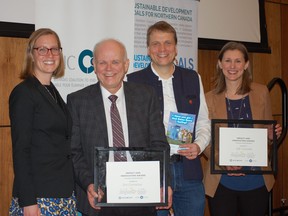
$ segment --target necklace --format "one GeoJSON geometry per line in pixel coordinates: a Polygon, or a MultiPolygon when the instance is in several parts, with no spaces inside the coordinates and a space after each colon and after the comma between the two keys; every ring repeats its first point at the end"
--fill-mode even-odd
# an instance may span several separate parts
{"type": "MultiPolygon", "coordinates": [[[[226,98],[228,103],[228,112],[230,112],[232,119],[240,119],[241,115],[242,108],[243,106],[243,102],[245,98],[244,96],[242,97],[241,102],[239,109],[238,117],[236,118],[234,118],[233,112],[230,102],[230,100],[226,94],[226,98]]],[[[239,126],[239,124],[237,124],[233,123],[234,128],[238,128],[239,126]]]]}
{"type": "Polygon", "coordinates": [[[49,94],[53,99],[56,103],[58,103],[56,93],[53,87],[49,85],[43,85],[45,89],[46,89],[49,94]]]}

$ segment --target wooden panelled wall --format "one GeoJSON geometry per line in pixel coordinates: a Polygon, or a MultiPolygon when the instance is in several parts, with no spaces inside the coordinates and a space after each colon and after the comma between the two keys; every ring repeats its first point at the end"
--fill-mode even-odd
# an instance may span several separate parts
{"type": "MultiPolygon", "coordinates": [[[[13,182],[12,153],[8,112],[8,97],[12,89],[19,81],[19,72],[21,68],[23,60],[23,55],[27,41],[27,39],[12,38],[0,37],[0,216],[8,215],[12,186],[13,182]]],[[[281,77],[288,87],[288,0],[270,0],[265,2],[269,44],[271,48],[271,54],[251,53],[250,58],[253,74],[253,80],[260,83],[267,84],[273,77],[281,77]]],[[[279,170],[276,183],[273,192],[273,208],[281,207],[281,198],[287,199],[285,204],[288,205],[288,145],[287,138],[279,149],[278,154],[279,160],[278,164],[279,170]]],[[[211,78],[213,77],[218,51],[199,50],[198,54],[198,70],[202,77],[205,93],[212,88],[211,83],[211,78]]],[[[276,119],[281,123],[281,109],[280,90],[276,88],[271,93],[273,105],[273,113],[276,119]]],[[[207,206],[205,212],[205,216],[210,216],[207,206]]],[[[201,159],[205,167],[206,162],[205,159],[201,159]]]]}
{"type": "Polygon", "coordinates": [[[4,216],[8,215],[9,206],[11,198],[11,194],[13,181],[13,174],[12,151],[10,126],[8,111],[8,98],[10,93],[12,89],[19,81],[19,72],[21,69],[23,60],[23,56],[27,42],[27,39],[15,38],[6,38],[0,37],[0,215],[4,216]]]}
{"type": "MultiPolygon", "coordinates": [[[[266,84],[275,77],[279,77],[283,79],[288,88],[288,40],[287,42],[288,34],[288,0],[265,0],[265,7],[268,35],[269,45],[271,48],[271,54],[255,53],[251,53],[249,56],[253,74],[253,81],[266,84]]],[[[288,138],[286,138],[278,151],[278,172],[275,185],[273,189],[273,208],[280,208],[283,204],[281,199],[286,199],[285,206],[288,206],[288,142],[288,138]]],[[[218,51],[200,50],[198,52],[198,70],[201,75],[205,91],[209,91],[212,87],[211,82],[216,65],[218,51]]],[[[281,123],[282,119],[281,113],[282,111],[281,97],[280,96],[281,92],[279,87],[275,86],[271,92],[272,105],[272,109],[275,120],[281,123]]],[[[205,216],[210,216],[209,210],[206,203],[205,216]]],[[[208,162],[202,157],[202,162],[204,165],[208,162]]]]}

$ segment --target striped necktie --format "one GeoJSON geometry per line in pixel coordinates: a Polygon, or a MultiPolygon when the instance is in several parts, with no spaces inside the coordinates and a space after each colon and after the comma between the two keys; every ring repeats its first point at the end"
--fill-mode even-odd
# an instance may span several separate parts
{"type": "MultiPolygon", "coordinates": [[[[115,95],[111,95],[108,97],[112,103],[111,104],[110,111],[112,128],[113,140],[113,147],[125,147],[125,143],[124,138],[122,125],[121,120],[118,109],[116,105],[116,101],[118,97],[115,95]]],[[[126,155],[125,152],[121,151],[115,151],[114,154],[114,160],[117,161],[127,161],[126,155]]]]}

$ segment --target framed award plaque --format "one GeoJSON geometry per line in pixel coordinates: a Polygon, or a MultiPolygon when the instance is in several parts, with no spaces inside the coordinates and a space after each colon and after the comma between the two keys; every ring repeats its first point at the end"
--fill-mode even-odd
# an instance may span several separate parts
{"type": "Polygon", "coordinates": [[[211,173],[217,174],[222,173],[264,174],[275,174],[277,170],[277,146],[275,130],[276,121],[272,120],[237,120],[211,119],[211,126],[211,173]]]}
{"type": "Polygon", "coordinates": [[[97,206],[167,206],[168,200],[167,172],[169,164],[169,153],[166,148],[138,148],[132,147],[110,148],[96,147],[94,157],[94,179],[95,191],[101,195],[101,199],[96,199],[95,201],[97,206]]]}

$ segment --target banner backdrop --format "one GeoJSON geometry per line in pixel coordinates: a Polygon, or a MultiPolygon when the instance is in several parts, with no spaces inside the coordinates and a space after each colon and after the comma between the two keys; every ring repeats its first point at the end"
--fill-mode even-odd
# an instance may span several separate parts
{"type": "Polygon", "coordinates": [[[114,38],[123,42],[126,47],[130,61],[129,72],[146,67],[150,60],[147,55],[146,46],[146,31],[149,26],[159,20],[165,20],[175,27],[178,37],[178,54],[177,58],[179,66],[196,69],[197,63],[197,12],[198,2],[193,0],[160,0],[156,1],[152,0],[127,0],[123,1],[107,0],[61,0],[35,1],[35,28],[48,27],[53,29],[59,34],[62,44],[65,61],[66,71],[64,77],[53,81],[63,98],[66,99],[67,94],[83,88],[97,82],[92,65],[94,45],[101,40],[107,38],[114,38]]]}
{"type": "Polygon", "coordinates": [[[164,20],[171,24],[176,29],[178,40],[178,55],[176,64],[182,67],[196,70],[197,64],[198,37],[197,32],[197,6],[198,2],[191,0],[182,0],[178,1],[172,0],[135,0],[134,17],[134,57],[133,68],[135,72],[148,66],[150,59],[147,55],[146,36],[146,32],[149,26],[160,20],[164,20]]]}

